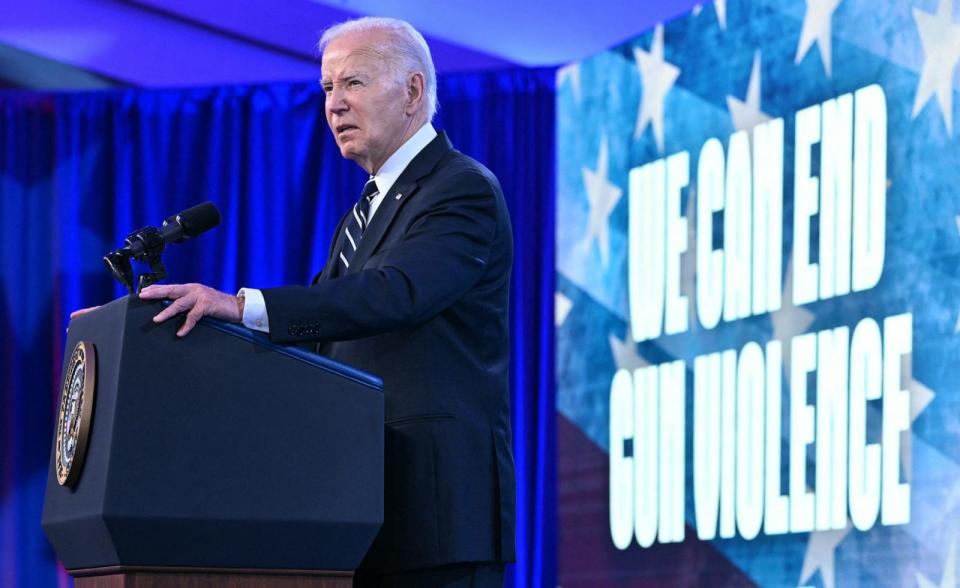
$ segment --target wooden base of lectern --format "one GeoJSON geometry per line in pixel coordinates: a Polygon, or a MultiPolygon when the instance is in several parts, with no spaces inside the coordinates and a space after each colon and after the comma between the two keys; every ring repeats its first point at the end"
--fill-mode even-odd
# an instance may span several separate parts
{"type": "Polygon", "coordinates": [[[109,567],[72,570],[68,571],[75,578],[75,588],[348,588],[352,586],[353,572],[300,570],[275,570],[153,567],[113,566],[109,567]]]}

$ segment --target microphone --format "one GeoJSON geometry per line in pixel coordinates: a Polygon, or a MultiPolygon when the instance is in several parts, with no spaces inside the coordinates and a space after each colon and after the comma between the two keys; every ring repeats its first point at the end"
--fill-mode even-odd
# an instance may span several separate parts
{"type": "Polygon", "coordinates": [[[168,243],[180,243],[197,236],[219,225],[221,221],[220,213],[212,202],[208,201],[168,217],[159,228],[148,226],[133,232],[126,237],[123,247],[106,255],[103,260],[116,279],[133,293],[133,270],[129,259],[144,261],[150,264],[153,273],[141,275],[137,291],[148,285],[156,282],[166,276],[166,270],[163,265],[160,256],[168,243]]]}
{"type": "Polygon", "coordinates": [[[152,227],[145,227],[128,235],[125,241],[125,245],[119,252],[135,259],[142,259],[154,254],[160,254],[168,243],[180,243],[197,236],[219,225],[221,221],[220,213],[212,202],[206,201],[167,218],[159,229],[152,227]]]}

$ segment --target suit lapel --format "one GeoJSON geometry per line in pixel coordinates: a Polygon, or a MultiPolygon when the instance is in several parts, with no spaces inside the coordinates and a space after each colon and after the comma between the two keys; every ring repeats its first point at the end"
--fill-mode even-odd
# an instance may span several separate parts
{"type": "Polygon", "coordinates": [[[339,274],[339,267],[340,263],[338,255],[343,245],[342,243],[344,239],[343,231],[343,227],[350,212],[349,209],[341,218],[334,233],[334,238],[331,243],[326,262],[321,271],[316,274],[311,281],[311,285],[315,285],[321,281],[335,277],[339,274]]]}
{"type": "Polygon", "coordinates": [[[415,193],[419,187],[419,180],[430,173],[444,155],[453,148],[445,133],[441,131],[409,164],[385,196],[364,233],[356,252],[351,260],[350,267],[345,273],[353,273],[362,269],[368,259],[376,250],[400,209],[415,193]]]}

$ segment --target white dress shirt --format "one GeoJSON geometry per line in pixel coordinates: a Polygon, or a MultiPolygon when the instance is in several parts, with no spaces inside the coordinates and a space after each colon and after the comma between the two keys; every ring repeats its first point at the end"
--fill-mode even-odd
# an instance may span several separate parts
{"type": "MultiPolygon", "coordinates": [[[[373,217],[386,195],[409,164],[438,134],[430,123],[426,123],[388,158],[373,177],[378,191],[371,203],[368,215],[368,225],[373,217]]],[[[241,288],[237,294],[245,299],[242,321],[245,326],[251,329],[265,332],[269,332],[269,322],[264,299],[262,293],[259,289],[247,288],[241,288]]]]}

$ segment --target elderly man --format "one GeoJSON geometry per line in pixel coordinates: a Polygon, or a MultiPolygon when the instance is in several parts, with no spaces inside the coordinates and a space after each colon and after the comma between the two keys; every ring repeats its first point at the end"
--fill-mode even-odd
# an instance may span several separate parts
{"type": "Polygon", "coordinates": [[[515,482],[511,446],[508,389],[508,293],[513,236],[498,180],[482,165],[453,149],[447,137],[429,124],[436,108],[436,81],[431,56],[423,37],[404,21],[366,17],[331,27],[320,40],[326,120],[344,157],[355,161],[371,175],[358,202],[341,220],[326,263],[311,285],[260,290],[244,289],[235,297],[197,284],[151,286],[140,297],[174,299],[154,320],[158,322],[187,313],[178,335],[185,336],[202,316],[215,316],[267,332],[274,342],[317,342],[323,354],[383,377],[385,393],[385,522],[356,576],[356,585],[501,585],[505,563],[514,559],[515,482]]]}

